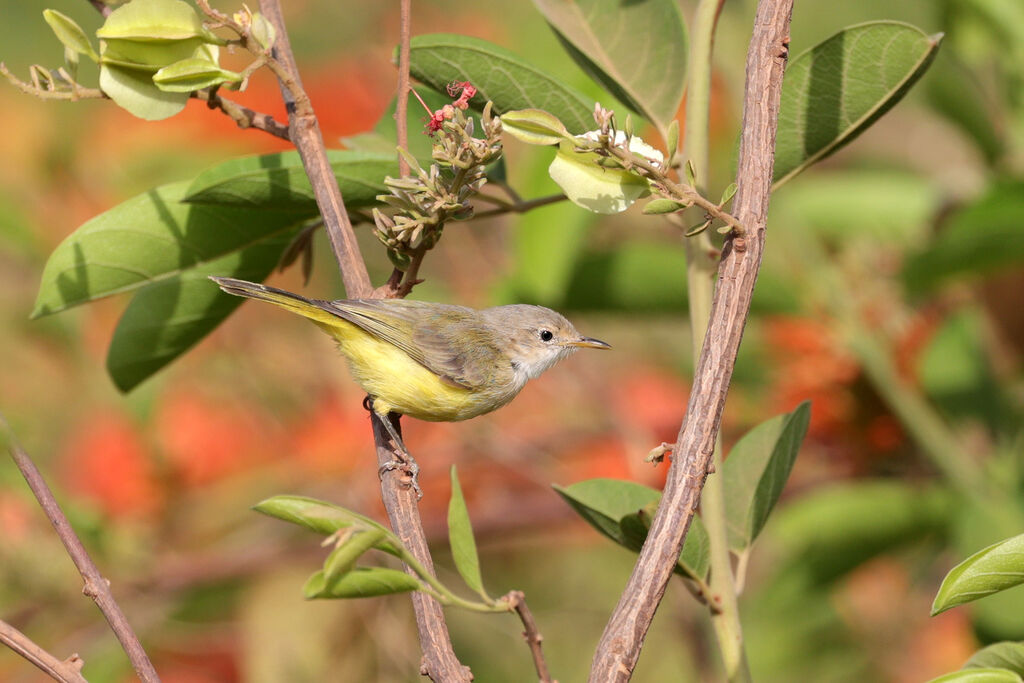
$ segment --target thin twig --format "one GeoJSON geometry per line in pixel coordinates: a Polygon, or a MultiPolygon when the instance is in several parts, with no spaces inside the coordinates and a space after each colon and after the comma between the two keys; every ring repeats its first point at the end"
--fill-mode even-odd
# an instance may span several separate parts
{"type": "MultiPolygon", "coordinates": [[[[507,213],[524,213],[533,209],[563,201],[568,198],[563,194],[559,193],[545,196],[529,200],[522,200],[512,204],[506,204],[502,206],[473,214],[472,219],[479,219],[507,213]]],[[[501,200],[491,197],[485,198],[492,203],[501,200]]],[[[483,194],[479,196],[483,199],[483,194]]]]}
{"type": "Polygon", "coordinates": [[[289,138],[296,147],[312,186],[341,274],[347,295],[351,298],[370,296],[373,288],[337,183],[327,156],[321,130],[308,96],[303,89],[278,0],[260,0],[260,11],[275,28],[276,38],[268,66],[277,75],[289,116],[289,138]]]}
{"type": "Polygon", "coordinates": [[[206,102],[209,108],[221,111],[235,121],[239,128],[246,129],[250,128],[257,129],[284,140],[289,140],[289,130],[287,125],[276,120],[272,115],[256,111],[223,97],[217,92],[212,89],[203,89],[192,93],[192,97],[206,102]]]}
{"type": "MultiPolygon", "coordinates": [[[[396,96],[396,118],[397,144],[399,148],[408,150],[408,122],[407,118],[408,98],[410,87],[410,53],[411,31],[411,0],[400,0],[400,38],[398,72],[398,80],[396,96]]],[[[410,169],[408,162],[400,153],[398,159],[400,176],[405,177],[409,175],[410,169]]]]}
{"type": "Polygon", "coordinates": [[[744,236],[729,235],[724,245],[710,322],[696,370],[686,414],[676,445],[668,479],[648,536],[629,581],[607,625],[595,653],[589,680],[593,682],[627,681],[631,677],[646,634],[672,574],[708,472],[723,409],[764,248],[765,229],[774,158],[774,147],[783,72],[788,54],[788,30],[793,0],[760,0],[747,59],[743,123],[738,165],[734,216],[747,228],[744,236]]]}
{"type": "Polygon", "coordinates": [[[27,660],[54,679],[66,683],[88,683],[80,671],[84,662],[77,654],[73,654],[65,660],[59,659],[42,648],[21,632],[6,622],[0,620],[0,641],[22,657],[27,660]]]}
{"type": "Polygon", "coordinates": [[[35,464],[10,434],[4,419],[0,415],[0,439],[7,431],[8,449],[14,461],[58,535],[84,581],[83,593],[94,600],[106,619],[132,663],[136,672],[144,683],[159,683],[159,678],[139,640],[113,596],[108,581],[103,578],[74,531],[35,464]]]}
{"type": "Polygon", "coordinates": [[[543,638],[532,615],[525,601],[525,595],[522,591],[514,590],[505,595],[502,599],[508,602],[510,606],[514,608],[524,627],[523,635],[530,649],[540,683],[558,683],[552,679],[542,651],[542,644],[543,638]]]}

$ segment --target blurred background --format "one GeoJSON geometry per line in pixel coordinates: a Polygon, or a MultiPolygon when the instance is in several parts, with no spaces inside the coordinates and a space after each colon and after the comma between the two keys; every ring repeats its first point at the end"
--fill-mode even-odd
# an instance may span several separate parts
{"type": "MultiPolygon", "coordinates": [[[[741,605],[756,680],[919,681],[959,667],[975,648],[992,639],[1024,638],[1020,591],[928,618],[934,592],[949,567],[986,544],[1024,530],[1021,502],[1024,312],[1024,11],[1016,0],[865,0],[855,3],[797,3],[791,32],[793,56],[849,24],[892,18],[947,35],[936,62],[908,97],[853,144],[782,188],[772,199],[768,248],[724,418],[726,447],[752,426],[809,398],[814,404],[810,431],[783,498],[754,551],[741,605]],[[941,461],[952,456],[1012,503],[995,510],[964,503],[941,461]]],[[[45,103],[0,83],[0,408],[41,467],[168,682],[417,681],[419,652],[408,596],[339,602],[304,602],[300,586],[326,555],[315,535],[251,512],[250,505],[278,492],[318,496],[383,520],[367,413],[330,340],[310,324],[267,307],[245,305],[209,338],[129,395],[120,395],[104,372],[106,349],[125,300],[111,298],[38,320],[29,320],[43,263],[56,245],[87,219],[154,185],[187,178],[230,156],[284,150],[283,143],[257,131],[244,131],[197,101],[166,122],[145,123],[107,102],[45,103]]],[[[685,409],[692,370],[682,236],[664,221],[632,211],[606,219],[560,203],[519,216],[452,225],[425,263],[414,298],[481,306],[522,300],[559,308],[585,333],[613,343],[612,354],[580,354],[529,385],[514,403],[494,414],[456,425],[405,422],[406,441],[422,466],[422,512],[441,575],[458,584],[444,538],[449,466],[457,464],[477,534],[485,582],[493,594],[522,588],[539,623],[551,671],[562,681],[583,680],[596,642],[634,559],[580,522],[549,486],[609,476],[660,486],[667,469],[642,463],[649,449],[675,437],[685,409]]],[[[132,681],[130,668],[12,462],[0,460],[0,615],[60,657],[80,652],[90,681],[132,681]]],[[[393,96],[398,4],[294,0],[285,4],[291,39],[329,146],[373,126],[393,96]]],[[[520,54],[595,97],[603,97],[566,56],[532,5],[422,1],[414,3],[414,33],[455,32],[486,38],[520,54]]],[[[718,656],[702,609],[676,581],[666,595],[635,674],[636,681],[719,680],[718,656]]],[[[729,0],[722,15],[716,46],[712,195],[731,181],[753,2],[729,0]]],[[[456,651],[480,681],[523,681],[535,678],[516,618],[447,611],[456,651]]],[[[47,3],[6,3],[0,23],[0,59],[22,77],[31,63],[60,64],[62,50],[41,18],[44,6],[61,10],[91,32],[101,22],[87,2],[52,0],[47,3]]],[[[509,182],[527,199],[557,191],[545,172],[551,152],[508,143],[509,182]]],[[[313,280],[305,287],[296,268],[271,277],[271,284],[326,299],[344,296],[323,235],[319,235],[313,280]]],[[[275,82],[262,72],[238,100],[284,119],[275,82]]],[[[391,268],[366,225],[358,229],[375,284],[383,283],[391,268]]],[[[0,681],[40,681],[42,673],[0,648],[0,681]]]]}

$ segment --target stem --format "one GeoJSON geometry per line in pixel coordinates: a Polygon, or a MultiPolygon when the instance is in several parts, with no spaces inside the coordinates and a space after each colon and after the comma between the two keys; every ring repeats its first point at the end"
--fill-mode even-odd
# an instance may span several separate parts
{"type": "MultiPolygon", "coordinates": [[[[720,474],[713,474],[706,479],[701,500],[701,513],[710,542],[710,570],[708,600],[710,620],[717,639],[727,680],[744,682],[751,679],[745,652],[727,531],[724,483],[720,474]]],[[[691,161],[695,170],[695,183],[699,191],[705,192],[709,182],[710,156],[709,152],[712,57],[717,20],[724,0],[701,0],[696,9],[690,56],[691,67],[687,98],[684,157],[691,161]]],[[[695,364],[706,333],[714,290],[712,278],[714,271],[713,248],[707,230],[686,240],[688,295],[695,364]]],[[[721,473],[723,461],[720,436],[716,439],[712,459],[714,473],[721,473]]]]}
{"type": "Polygon", "coordinates": [[[6,645],[16,653],[33,664],[52,678],[63,683],[87,683],[80,670],[84,662],[75,654],[62,661],[42,648],[22,633],[6,622],[0,620],[0,642],[6,645]]]}
{"type": "Polygon", "coordinates": [[[0,415],[0,437],[8,441],[8,449],[14,461],[58,535],[84,581],[83,593],[95,601],[129,658],[140,679],[145,683],[159,683],[159,677],[143,647],[112,594],[109,582],[102,576],[70,524],[35,464],[10,434],[6,421],[0,415]]]}
{"type": "MultiPolygon", "coordinates": [[[[407,116],[408,100],[408,93],[410,89],[410,78],[409,73],[411,30],[411,0],[400,0],[400,39],[398,73],[398,83],[396,97],[396,118],[397,144],[399,148],[408,150],[408,120],[407,116]]],[[[398,159],[400,176],[404,177],[409,175],[410,170],[408,162],[400,153],[398,159]]]]}
{"type": "MultiPolygon", "coordinates": [[[[411,594],[423,656],[422,671],[434,681],[472,681],[472,674],[458,660],[452,647],[441,604],[429,595],[416,591],[411,594]]],[[[381,480],[382,497],[392,529],[417,562],[416,570],[406,564],[405,571],[411,575],[423,578],[434,575],[433,564],[417,506],[417,497],[412,488],[401,483],[402,473],[396,469],[385,473],[381,480]]],[[[389,444],[390,438],[378,416],[371,411],[371,418],[379,467],[395,458],[389,444]]],[[[401,430],[396,416],[393,422],[395,428],[401,430]]]]}
{"type": "Polygon", "coordinates": [[[502,599],[514,608],[524,626],[523,635],[530,649],[540,683],[554,683],[546,663],[541,646],[543,638],[531,613],[526,604],[525,595],[522,591],[511,591],[502,599]]]}
{"type": "Polygon", "coordinates": [[[347,295],[352,299],[372,294],[372,286],[339,188],[328,160],[321,130],[309,99],[302,87],[278,0],[260,0],[260,10],[275,29],[276,37],[272,53],[267,65],[278,78],[289,116],[289,137],[299,152],[303,165],[312,185],[341,274],[347,295]]]}
{"type": "Polygon", "coordinates": [[[729,235],[724,244],[708,329],[699,358],[685,418],[676,443],[666,486],[647,538],[626,587],[606,627],[596,651],[589,678],[590,682],[625,681],[631,677],[648,629],[670,579],[711,464],[722,413],[764,249],[766,219],[771,186],[775,139],[783,73],[786,61],[792,0],[760,0],[747,59],[743,122],[737,172],[736,217],[747,229],[744,236],[729,235]]]}

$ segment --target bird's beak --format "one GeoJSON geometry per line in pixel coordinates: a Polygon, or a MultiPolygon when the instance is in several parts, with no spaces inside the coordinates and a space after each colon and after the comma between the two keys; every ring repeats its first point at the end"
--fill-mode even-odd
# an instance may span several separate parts
{"type": "Polygon", "coordinates": [[[568,346],[582,348],[611,349],[612,347],[608,344],[602,341],[592,338],[582,337],[578,340],[574,341],[565,342],[565,346],[568,346]]]}

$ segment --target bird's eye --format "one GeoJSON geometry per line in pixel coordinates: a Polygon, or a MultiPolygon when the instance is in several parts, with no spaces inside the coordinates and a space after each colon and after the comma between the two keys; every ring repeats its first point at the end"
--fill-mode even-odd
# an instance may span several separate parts
{"type": "Polygon", "coordinates": [[[539,334],[541,340],[545,342],[551,341],[553,337],[553,333],[550,330],[542,329],[539,334]]]}

